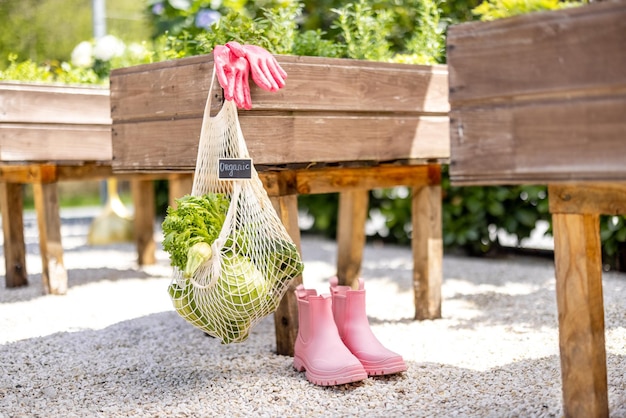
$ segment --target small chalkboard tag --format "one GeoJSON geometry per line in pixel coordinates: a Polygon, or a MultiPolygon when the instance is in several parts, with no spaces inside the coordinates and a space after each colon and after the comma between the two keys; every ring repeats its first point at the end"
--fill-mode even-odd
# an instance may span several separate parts
{"type": "Polygon", "coordinates": [[[252,159],[240,159],[220,158],[218,161],[218,178],[222,180],[228,180],[251,179],[252,175],[252,159]]]}

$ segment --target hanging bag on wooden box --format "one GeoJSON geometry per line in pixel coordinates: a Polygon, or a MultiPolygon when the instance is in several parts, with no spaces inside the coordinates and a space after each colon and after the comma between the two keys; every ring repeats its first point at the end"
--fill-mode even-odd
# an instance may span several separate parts
{"type": "Polygon", "coordinates": [[[164,249],[169,252],[175,274],[168,289],[176,311],[190,323],[226,343],[246,341],[252,328],[264,317],[275,311],[291,280],[302,272],[303,264],[296,247],[275,211],[250,158],[239,123],[237,107],[233,101],[227,99],[216,116],[209,115],[214,74],[205,108],[194,178],[192,193],[177,200],[177,208],[169,208],[163,224],[164,249]]]}

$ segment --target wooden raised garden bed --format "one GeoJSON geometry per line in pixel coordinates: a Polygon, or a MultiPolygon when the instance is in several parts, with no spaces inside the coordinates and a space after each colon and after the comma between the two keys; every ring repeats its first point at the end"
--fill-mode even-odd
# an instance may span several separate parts
{"type": "MultiPolygon", "coordinates": [[[[240,112],[240,122],[251,156],[280,215],[295,241],[299,243],[300,235],[297,220],[297,194],[340,192],[338,277],[343,283],[351,283],[359,273],[364,242],[364,224],[367,216],[368,190],[379,187],[410,186],[413,192],[413,239],[416,318],[436,318],[441,316],[441,209],[440,164],[449,158],[447,68],[443,66],[420,66],[313,57],[277,56],[278,61],[288,74],[287,86],[274,94],[252,87],[253,110],[240,112]]],[[[195,165],[201,123],[213,68],[212,54],[116,70],[111,73],[111,99],[113,126],[113,169],[117,172],[171,172],[192,173],[195,165]]],[[[292,291],[288,291],[275,316],[278,353],[292,354],[297,328],[296,302],[292,291]]],[[[224,98],[217,81],[212,92],[214,110],[219,109],[224,98]]],[[[302,281],[294,279],[293,288],[302,281]]]]}
{"type": "Polygon", "coordinates": [[[554,230],[556,278],[564,406],[565,416],[590,417],[608,416],[607,380],[602,289],[602,270],[599,228],[599,214],[626,214],[626,48],[626,2],[606,2],[553,12],[540,13],[489,22],[468,23],[451,27],[448,34],[448,58],[450,86],[451,181],[458,185],[547,183],[554,230]]]}
{"type": "MultiPolygon", "coordinates": [[[[32,183],[38,222],[44,292],[63,295],[67,288],[67,273],[64,266],[57,189],[57,183],[61,181],[105,179],[113,175],[111,167],[112,154],[110,104],[109,88],[9,82],[1,82],[0,87],[0,206],[4,234],[5,276],[6,287],[16,287],[28,284],[25,257],[22,184],[32,183]]],[[[148,264],[154,261],[154,247],[143,245],[138,241],[139,263],[148,264]]],[[[142,237],[142,229],[136,225],[136,234],[142,237]]]]}
{"type": "Polygon", "coordinates": [[[110,103],[108,89],[91,87],[3,82],[0,87],[0,207],[2,214],[7,287],[13,287],[27,284],[22,213],[23,209],[22,184],[32,182],[39,228],[39,235],[42,263],[42,276],[45,292],[63,294],[67,287],[67,274],[63,263],[57,190],[57,182],[61,180],[89,178],[93,175],[106,175],[106,165],[110,176],[110,162],[112,155],[110,136],[110,113],[106,111],[110,103]]]}

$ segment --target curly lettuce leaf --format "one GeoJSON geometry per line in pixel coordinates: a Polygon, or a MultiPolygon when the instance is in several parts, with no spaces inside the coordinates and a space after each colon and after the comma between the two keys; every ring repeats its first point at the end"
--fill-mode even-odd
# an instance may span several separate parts
{"type": "Polygon", "coordinates": [[[211,193],[201,196],[188,195],[176,200],[177,208],[169,207],[162,225],[164,235],[163,248],[170,256],[171,265],[184,271],[187,264],[189,249],[198,243],[204,242],[210,245],[217,239],[225,219],[229,205],[229,201],[224,194],[211,193]]]}

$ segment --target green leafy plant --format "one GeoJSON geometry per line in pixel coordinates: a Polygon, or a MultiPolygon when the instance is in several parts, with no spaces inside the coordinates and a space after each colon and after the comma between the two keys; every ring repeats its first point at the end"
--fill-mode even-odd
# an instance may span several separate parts
{"type": "Polygon", "coordinates": [[[487,21],[540,11],[551,10],[556,10],[568,7],[577,6],[583,4],[582,2],[551,0],[486,0],[472,10],[473,13],[479,16],[481,21],[487,21]]]}
{"type": "Polygon", "coordinates": [[[225,219],[229,204],[229,200],[222,194],[211,194],[203,196],[194,196],[188,195],[178,199],[176,208],[170,206],[162,225],[164,236],[163,247],[170,255],[171,265],[185,271],[187,264],[189,251],[194,245],[203,242],[211,245],[218,236],[225,219]]]}
{"type": "Polygon", "coordinates": [[[0,80],[6,80],[26,82],[41,82],[71,84],[100,84],[104,82],[93,69],[77,68],[68,63],[52,61],[44,64],[39,64],[29,60],[17,62],[17,54],[9,54],[8,59],[9,64],[4,70],[0,70],[0,80]]]}
{"type": "Polygon", "coordinates": [[[333,10],[337,17],[332,27],[339,30],[338,40],[345,46],[345,57],[377,61],[386,61],[392,58],[391,43],[387,38],[386,34],[392,21],[390,10],[375,10],[363,0],[356,3],[349,3],[343,7],[333,10]]]}
{"type": "Polygon", "coordinates": [[[471,255],[482,255],[499,250],[500,246],[498,231],[502,230],[516,237],[518,244],[523,239],[529,237],[539,220],[549,221],[550,217],[548,208],[547,191],[545,186],[480,186],[459,187],[451,185],[445,166],[442,181],[443,204],[442,208],[444,245],[448,248],[461,248],[471,255]]]}
{"type": "Polygon", "coordinates": [[[299,24],[303,19],[303,3],[293,2],[277,7],[260,8],[253,13],[242,13],[237,10],[223,10],[222,16],[211,25],[209,29],[201,31],[183,29],[179,32],[166,34],[169,49],[178,57],[210,53],[214,47],[232,41],[260,46],[275,54],[308,55],[428,64],[442,59],[445,41],[436,0],[408,0],[401,5],[410,7],[411,13],[407,13],[407,7],[382,7],[385,3],[361,0],[332,9],[334,19],[328,32],[320,28],[304,29],[305,25],[299,24]]]}

